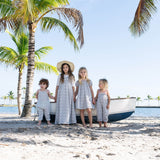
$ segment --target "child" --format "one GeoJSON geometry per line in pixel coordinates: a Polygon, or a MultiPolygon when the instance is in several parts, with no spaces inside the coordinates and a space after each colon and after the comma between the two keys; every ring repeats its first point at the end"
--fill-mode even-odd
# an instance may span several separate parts
{"type": "Polygon", "coordinates": [[[75,86],[74,88],[75,83],[74,80],[74,76],[72,73],[74,70],[74,65],[72,62],[66,61],[62,61],[58,63],[57,66],[58,71],[61,72],[61,73],[58,78],[57,83],[55,96],[56,106],[56,113],[55,124],[72,124],[76,123],[76,117],[74,105],[74,94],[75,86]]]}
{"type": "Polygon", "coordinates": [[[104,127],[107,127],[108,116],[109,110],[110,100],[110,96],[108,90],[108,81],[105,79],[100,79],[99,82],[99,88],[101,88],[97,90],[97,94],[95,98],[96,101],[97,99],[97,119],[99,123],[99,127],[101,127],[103,121],[104,123],[104,127]]]}
{"type": "Polygon", "coordinates": [[[43,114],[44,114],[47,121],[48,125],[51,125],[50,120],[50,113],[49,115],[50,109],[50,104],[49,97],[53,99],[55,98],[51,95],[49,90],[47,90],[47,89],[49,85],[49,81],[46,79],[41,79],[39,82],[40,88],[41,89],[37,90],[36,95],[37,100],[38,98],[37,105],[39,116],[38,121],[39,119],[38,125],[41,125],[41,122],[43,118],[43,114]]]}
{"type": "Polygon", "coordinates": [[[84,111],[87,110],[88,114],[89,121],[90,125],[89,125],[91,129],[92,125],[92,112],[93,104],[95,103],[94,99],[94,95],[92,87],[92,81],[88,79],[88,75],[87,70],[85,67],[81,67],[79,70],[79,74],[78,75],[79,79],[76,83],[76,89],[75,98],[77,95],[76,104],[76,108],[79,109],[80,109],[80,114],[82,123],[85,128],[86,126],[84,116],[84,111]]]}

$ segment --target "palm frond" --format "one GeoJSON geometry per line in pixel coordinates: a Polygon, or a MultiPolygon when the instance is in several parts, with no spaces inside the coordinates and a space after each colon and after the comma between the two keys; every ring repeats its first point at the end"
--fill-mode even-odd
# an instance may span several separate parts
{"type": "Polygon", "coordinates": [[[45,11],[53,7],[57,7],[67,5],[69,4],[68,0],[38,0],[40,1],[35,0],[35,6],[39,9],[40,13],[44,14],[42,13],[47,12],[45,11]]]}
{"type": "Polygon", "coordinates": [[[134,19],[129,28],[130,28],[131,33],[136,36],[139,35],[139,36],[143,33],[148,29],[149,23],[153,14],[154,12],[155,14],[156,9],[157,9],[155,5],[155,0],[140,0],[138,7],[136,11],[134,19]]]}
{"type": "Polygon", "coordinates": [[[55,18],[47,17],[43,17],[41,20],[41,26],[43,31],[48,31],[54,28],[58,27],[63,30],[64,33],[66,38],[69,38],[70,42],[73,43],[75,51],[76,50],[80,49],[79,48],[76,40],[69,28],[68,28],[66,24],[59,20],[55,18]]]}
{"type": "Polygon", "coordinates": [[[9,61],[12,63],[14,63],[16,59],[18,54],[17,53],[14,49],[7,47],[3,46],[1,47],[0,48],[0,58],[5,60],[6,61],[10,62],[9,61]]]}
{"type": "Polygon", "coordinates": [[[49,51],[53,49],[51,46],[44,46],[46,47],[41,47],[41,48],[35,51],[35,56],[36,60],[40,59],[39,60],[44,56],[47,55],[49,51]]]}
{"type": "Polygon", "coordinates": [[[77,40],[80,42],[80,46],[82,47],[84,43],[83,28],[83,19],[82,15],[80,11],[74,8],[54,8],[54,12],[55,10],[56,12],[59,16],[60,17],[61,15],[68,21],[72,23],[76,30],[78,30],[78,36],[77,40]]]}
{"type": "Polygon", "coordinates": [[[40,62],[36,61],[35,64],[35,69],[40,71],[44,71],[49,73],[53,73],[54,72],[57,76],[59,74],[56,67],[53,66],[49,64],[44,62],[40,62]]]}

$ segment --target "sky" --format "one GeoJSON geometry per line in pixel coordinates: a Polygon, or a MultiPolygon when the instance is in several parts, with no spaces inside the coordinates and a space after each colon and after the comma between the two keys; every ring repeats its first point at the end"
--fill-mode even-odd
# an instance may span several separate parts
{"type": "MultiPolygon", "coordinates": [[[[85,66],[88,70],[89,77],[93,82],[93,87],[95,94],[98,87],[98,80],[101,78],[106,78],[109,83],[109,91],[112,98],[120,96],[121,97],[125,97],[128,95],[132,97],[139,97],[145,98],[148,94],[155,98],[155,97],[160,96],[160,53],[159,55],[160,49],[160,7],[150,23],[148,31],[140,37],[135,37],[130,33],[129,28],[134,16],[139,0],[131,0],[129,1],[125,0],[117,1],[95,0],[70,0],[70,7],[76,8],[82,12],[84,23],[84,37],[85,43],[81,50],[77,52],[74,51],[74,48],[67,38],[65,39],[63,31],[55,29],[47,33],[41,31],[40,27],[37,28],[36,33],[36,49],[37,49],[43,46],[52,46],[53,48],[46,57],[41,60],[55,66],[56,66],[57,62],[64,60],[72,61],[75,65],[75,69],[74,74],[77,80],[79,67],[85,66]]],[[[16,97],[16,92],[18,77],[18,71],[12,68],[0,65],[0,83],[1,81],[0,97],[6,95],[10,90],[14,91],[16,97]]],[[[39,88],[38,83],[41,78],[47,78],[50,83],[49,90],[55,94],[55,88],[57,77],[54,73],[50,74],[42,72],[35,71],[33,93],[39,88]]],[[[0,46],[7,46],[15,48],[13,43],[7,33],[0,33],[0,46]]],[[[26,73],[26,69],[23,76],[23,87],[25,87],[26,73]]],[[[76,37],[77,35],[72,26],[73,25],[67,24],[73,32],[76,37]]]]}

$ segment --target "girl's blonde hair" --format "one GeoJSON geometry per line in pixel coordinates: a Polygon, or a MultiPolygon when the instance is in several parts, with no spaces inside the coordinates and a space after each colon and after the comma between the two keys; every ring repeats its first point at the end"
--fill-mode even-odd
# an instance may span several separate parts
{"type": "Polygon", "coordinates": [[[78,74],[79,84],[83,83],[82,82],[82,78],[80,74],[81,71],[84,70],[86,71],[86,77],[85,78],[89,84],[90,80],[88,78],[88,72],[86,68],[87,67],[81,67],[79,70],[78,74]]]}
{"type": "Polygon", "coordinates": [[[101,81],[104,85],[105,89],[108,89],[108,83],[107,79],[100,79],[99,82],[101,81]]]}

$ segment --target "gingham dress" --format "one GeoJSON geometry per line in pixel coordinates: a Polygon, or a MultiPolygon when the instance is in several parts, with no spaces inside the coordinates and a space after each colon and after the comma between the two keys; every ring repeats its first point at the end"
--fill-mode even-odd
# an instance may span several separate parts
{"type": "Polygon", "coordinates": [[[98,94],[97,105],[96,103],[97,111],[97,121],[99,122],[103,122],[101,121],[106,122],[108,121],[108,118],[109,110],[106,108],[108,103],[108,98],[107,94],[103,92],[99,92],[98,94]]]}
{"type": "Polygon", "coordinates": [[[78,109],[82,109],[93,108],[92,100],[91,89],[90,91],[90,86],[92,86],[92,81],[90,80],[88,84],[87,80],[82,80],[81,85],[78,80],[76,83],[77,88],[78,86],[78,93],[76,101],[76,108],[78,109]]]}
{"type": "Polygon", "coordinates": [[[72,80],[70,80],[68,75],[64,75],[64,81],[62,84],[60,81],[60,75],[58,78],[57,82],[57,86],[59,86],[58,91],[56,107],[56,113],[55,124],[71,124],[76,123],[76,117],[74,105],[73,96],[73,91],[72,87],[74,86],[74,81],[72,80]]]}

